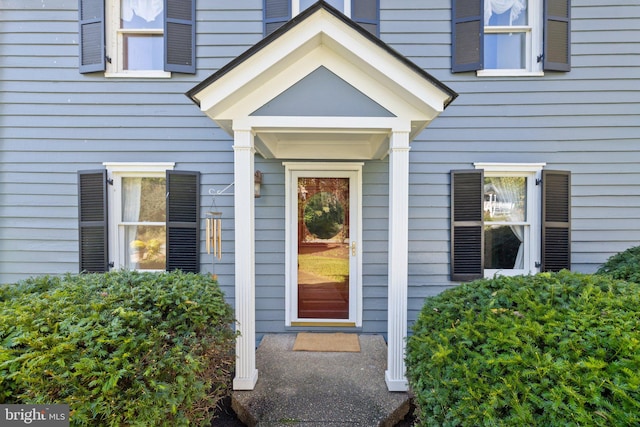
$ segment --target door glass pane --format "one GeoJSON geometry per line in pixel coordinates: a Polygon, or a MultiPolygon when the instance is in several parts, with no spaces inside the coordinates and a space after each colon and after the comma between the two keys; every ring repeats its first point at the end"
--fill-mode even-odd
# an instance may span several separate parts
{"type": "Polygon", "coordinates": [[[349,178],[298,178],[297,186],[298,192],[298,317],[320,319],[349,319],[349,178]]]}

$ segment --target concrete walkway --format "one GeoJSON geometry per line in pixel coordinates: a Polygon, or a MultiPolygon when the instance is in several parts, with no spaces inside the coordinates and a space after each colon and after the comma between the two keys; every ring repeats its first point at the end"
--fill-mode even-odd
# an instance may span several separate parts
{"type": "Polygon", "coordinates": [[[255,360],[260,377],[253,391],[234,391],[232,405],[241,420],[250,427],[290,427],[294,426],[315,427],[358,427],[393,426],[406,415],[410,407],[408,393],[388,392],[384,379],[386,367],[387,345],[380,335],[359,335],[361,349],[360,353],[334,352],[309,352],[292,350],[296,334],[265,335],[257,351],[255,360]]]}

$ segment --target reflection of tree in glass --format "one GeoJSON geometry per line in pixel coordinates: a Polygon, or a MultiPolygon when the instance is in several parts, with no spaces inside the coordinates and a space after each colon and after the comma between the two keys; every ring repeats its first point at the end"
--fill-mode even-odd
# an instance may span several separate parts
{"type": "Polygon", "coordinates": [[[165,211],[166,209],[166,202],[165,197],[166,191],[165,178],[143,178],[141,184],[141,194],[140,213],[139,217],[141,221],[150,222],[166,222],[166,217],[165,211]]]}
{"type": "Polygon", "coordinates": [[[304,208],[304,222],[309,232],[321,239],[330,239],[340,232],[344,223],[344,208],[342,204],[334,194],[327,192],[319,192],[312,196],[307,202],[304,208]]]}

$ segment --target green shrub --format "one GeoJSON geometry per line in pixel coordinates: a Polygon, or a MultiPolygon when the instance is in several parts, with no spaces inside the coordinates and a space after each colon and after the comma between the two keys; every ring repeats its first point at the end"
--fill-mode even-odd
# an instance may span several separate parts
{"type": "Polygon", "coordinates": [[[503,277],[464,284],[427,299],[407,344],[407,372],[422,425],[471,426],[605,426],[640,425],[640,285],[595,275],[581,275],[564,271],[556,274],[544,273],[535,276],[503,277]]]}
{"type": "Polygon", "coordinates": [[[69,275],[65,277],[38,277],[0,288],[0,403],[21,403],[42,404],[65,403],[70,405],[72,425],[208,425],[212,416],[212,409],[227,392],[233,363],[233,314],[217,284],[208,276],[177,272],[169,273],[114,272],[105,274],[69,275]]]}
{"type": "Polygon", "coordinates": [[[640,245],[626,250],[609,258],[605,264],[598,270],[597,274],[602,274],[613,278],[640,283],[640,245]]]}

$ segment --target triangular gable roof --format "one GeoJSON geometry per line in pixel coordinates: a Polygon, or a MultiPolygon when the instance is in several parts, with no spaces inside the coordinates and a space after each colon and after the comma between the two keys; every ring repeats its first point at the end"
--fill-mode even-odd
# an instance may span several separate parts
{"type": "MultiPolygon", "coordinates": [[[[314,4],[187,92],[186,95],[227,132],[233,135],[233,122],[245,119],[320,67],[325,67],[347,83],[398,118],[409,124],[411,139],[458,96],[454,91],[327,3],[321,0],[314,4]]],[[[380,152],[383,136],[370,139],[372,146],[377,145],[376,152],[380,152]]],[[[275,140],[272,134],[261,135],[259,131],[255,133],[261,141],[275,140]]],[[[314,130],[306,125],[302,125],[308,143],[308,135],[314,130]]],[[[280,129],[287,126],[287,120],[277,120],[280,129]]],[[[267,157],[279,157],[274,153],[268,153],[267,157]]],[[[299,128],[301,121],[292,122],[299,128]]],[[[286,137],[293,139],[289,130],[286,137]]]]}

